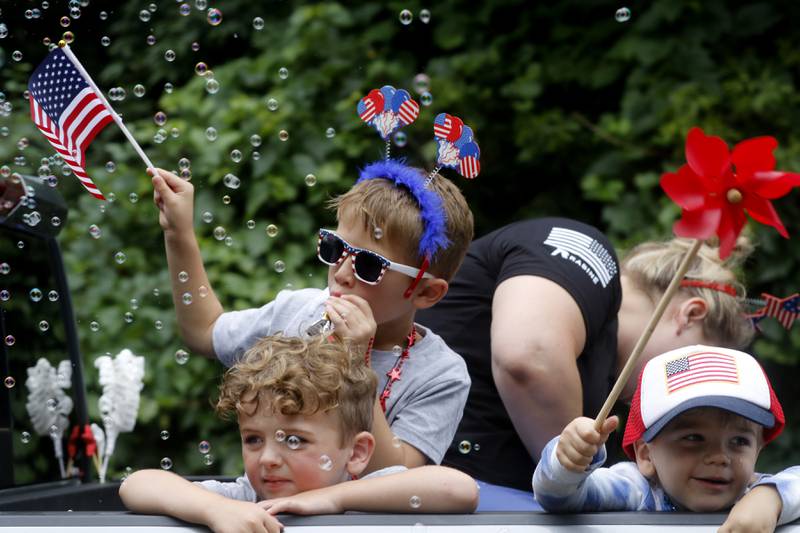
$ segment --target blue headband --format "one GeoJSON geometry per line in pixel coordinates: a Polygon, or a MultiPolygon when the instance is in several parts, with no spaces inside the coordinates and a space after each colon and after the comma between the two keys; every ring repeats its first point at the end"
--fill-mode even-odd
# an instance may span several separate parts
{"type": "Polygon", "coordinates": [[[401,160],[387,159],[374,162],[368,165],[360,172],[360,176],[356,183],[372,179],[386,179],[406,189],[415,199],[419,205],[423,228],[418,250],[421,257],[432,261],[437,251],[448,246],[449,242],[446,233],[446,216],[440,196],[435,192],[425,187],[425,177],[419,170],[405,165],[401,160]]]}

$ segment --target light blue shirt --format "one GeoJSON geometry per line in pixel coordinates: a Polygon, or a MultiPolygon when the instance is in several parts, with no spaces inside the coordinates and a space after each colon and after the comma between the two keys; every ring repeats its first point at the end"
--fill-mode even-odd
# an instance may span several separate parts
{"type": "MultiPolygon", "coordinates": [[[[545,510],[553,512],[634,511],[676,511],[675,507],[661,487],[652,483],[640,473],[635,462],[622,462],[607,468],[600,468],[606,459],[606,450],[603,446],[584,473],[572,472],[563,467],[556,457],[556,448],[558,441],[557,437],[549,442],[545,448],[533,476],[534,497],[545,510]]],[[[782,509],[778,524],[785,524],[800,517],[800,466],[793,466],[775,475],[765,474],[756,474],[756,481],[748,486],[745,493],[757,485],[774,485],[782,499],[782,509]]]]}

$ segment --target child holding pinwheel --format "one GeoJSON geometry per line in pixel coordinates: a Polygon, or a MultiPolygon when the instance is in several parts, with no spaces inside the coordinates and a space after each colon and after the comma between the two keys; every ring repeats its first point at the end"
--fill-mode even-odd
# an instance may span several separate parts
{"type": "Polygon", "coordinates": [[[698,127],[690,130],[686,145],[687,163],[676,173],[663,174],[660,185],[682,208],[682,219],[674,226],[677,235],[696,239],[678,268],[596,420],[576,418],[546,446],[532,479],[536,498],[547,511],[619,510],[716,512],[731,509],[722,531],[769,531],[800,516],[800,467],[792,467],[774,476],[754,474],[754,465],[762,448],[783,430],[784,413],[763,370],[750,355],[736,350],[698,345],[671,350],[647,362],[640,374],[623,438],[624,452],[635,461],[600,469],[605,459],[605,440],[618,424],[617,417],[605,417],[632,372],[651,331],[673,294],[685,283],[684,274],[705,239],[716,234],[720,241],[720,257],[727,257],[733,249],[746,220],[745,209],[754,219],[774,227],[784,236],[788,236],[770,201],[800,185],[800,175],[774,170],[776,141],[770,137],[753,138],[736,145],[731,153],[722,139],[706,135],[698,127]]]}
{"type": "Polygon", "coordinates": [[[641,373],[630,411],[623,440],[624,451],[633,462],[619,463],[609,468],[600,468],[606,457],[604,444],[610,432],[617,427],[618,419],[612,416],[598,431],[590,418],[577,418],[546,446],[532,480],[536,499],[546,510],[556,512],[629,511],[659,511],[730,512],[721,531],[772,531],[778,525],[800,518],[800,467],[791,467],[775,475],[753,473],[760,450],[783,430],[784,422],[783,411],[763,370],[752,356],[737,350],[697,345],[667,352],[649,361],[641,373]]]}
{"type": "MultiPolygon", "coordinates": [[[[332,202],[339,223],[335,229],[319,229],[316,256],[329,267],[327,289],[282,290],[273,301],[259,308],[225,313],[210,287],[193,229],[193,185],[164,170],[153,171],[154,199],[159,209],[159,221],[163,229],[179,327],[184,340],[193,351],[218,359],[227,367],[235,363],[258,339],[278,332],[294,336],[332,329],[333,335],[361,345],[367,360],[379,378],[373,429],[378,446],[366,472],[398,463],[409,467],[440,462],[460,420],[470,383],[465,363],[434,332],[413,322],[416,311],[433,305],[443,297],[473,235],[473,217],[460,191],[453,182],[389,158],[365,166],[355,186],[332,202]],[[191,305],[181,304],[183,292],[197,291],[203,286],[209,289],[205,298],[195,298],[191,305]],[[180,271],[189,275],[186,283],[179,281],[180,271]]],[[[387,86],[372,91],[358,103],[359,117],[377,130],[388,144],[391,134],[416,119],[420,107],[406,91],[387,86]]],[[[447,125],[438,126],[435,134],[448,158],[438,164],[458,168],[465,157],[470,178],[477,174],[477,147],[468,128],[448,115],[447,125]],[[454,141],[469,144],[462,158],[454,141]]]]}

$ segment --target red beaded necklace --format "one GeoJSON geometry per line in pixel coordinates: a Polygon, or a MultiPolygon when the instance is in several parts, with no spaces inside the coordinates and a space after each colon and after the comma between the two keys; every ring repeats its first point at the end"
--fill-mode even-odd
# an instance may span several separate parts
{"type": "Polygon", "coordinates": [[[407,338],[407,344],[405,348],[397,358],[394,365],[386,374],[388,380],[379,398],[381,407],[384,413],[386,412],[386,400],[389,398],[394,382],[400,380],[402,373],[402,369],[404,362],[408,359],[410,348],[415,344],[417,332],[415,327],[412,323],[412,328],[407,338]]]}

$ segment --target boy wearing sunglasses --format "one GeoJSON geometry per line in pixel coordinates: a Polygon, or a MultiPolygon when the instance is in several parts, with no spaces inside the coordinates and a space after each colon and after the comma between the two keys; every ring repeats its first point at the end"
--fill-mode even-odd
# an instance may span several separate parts
{"type": "Polygon", "coordinates": [[[193,185],[161,169],[153,170],[154,200],[159,209],[159,221],[164,233],[176,311],[182,339],[192,351],[217,359],[230,367],[260,338],[280,332],[286,335],[304,335],[323,319],[330,322],[335,336],[363,346],[365,357],[379,378],[373,429],[377,447],[366,472],[397,464],[411,467],[440,462],[460,421],[470,382],[464,361],[430,330],[414,323],[415,311],[435,305],[447,291],[448,283],[461,263],[473,235],[473,217],[460,191],[451,181],[438,177],[426,183],[427,176],[420,170],[389,159],[366,166],[352,189],[330,202],[337,215],[337,228],[318,230],[317,257],[329,267],[327,289],[282,290],[273,301],[252,310],[225,312],[211,289],[193,230],[193,185]],[[183,306],[182,293],[198,291],[204,285],[207,295],[183,306]],[[181,271],[189,275],[186,282],[179,281],[181,271]]]}

